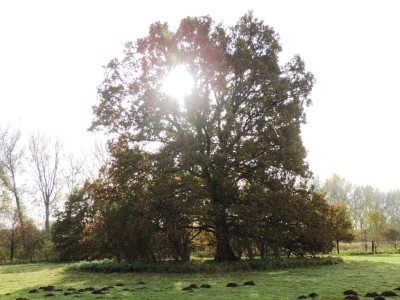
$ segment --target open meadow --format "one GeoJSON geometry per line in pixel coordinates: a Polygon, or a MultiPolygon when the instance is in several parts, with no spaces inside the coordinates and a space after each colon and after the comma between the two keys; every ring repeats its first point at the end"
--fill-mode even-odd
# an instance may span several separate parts
{"type": "Polygon", "coordinates": [[[273,271],[254,271],[211,274],[199,273],[194,274],[138,273],[91,273],[72,271],[66,271],[68,264],[53,264],[43,263],[39,264],[5,265],[0,266],[0,299],[44,299],[47,294],[50,299],[66,299],[70,298],[89,299],[297,299],[303,295],[307,296],[312,293],[318,294],[317,299],[344,299],[343,291],[352,289],[358,292],[361,299],[372,299],[364,297],[367,292],[376,292],[380,293],[400,287],[400,255],[358,255],[344,257],[344,263],[328,266],[322,266],[303,269],[296,269],[273,271]],[[91,288],[98,290],[108,287],[104,294],[92,294],[91,288]],[[199,285],[191,291],[181,291],[191,284],[199,285]],[[55,286],[53,291],[43,291],[40,287],[50,286],[55,286]],[[229,283],[237,283],[237,287],[225,287],[229,283]],[[242,285],[249,281],[253,281],[255,285],[242,285]],[[200,288],[201,285],[210,285],[210,288],[200,288]],[[81,293],[76,292],[81,289],[81,293]]]}

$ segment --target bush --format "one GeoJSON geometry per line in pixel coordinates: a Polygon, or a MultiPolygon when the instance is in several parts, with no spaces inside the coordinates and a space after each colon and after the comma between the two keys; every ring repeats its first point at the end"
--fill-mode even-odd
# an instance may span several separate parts
{"type": "Polygon", "coordinates": [[[211,260],[203,261],[192,261],[189,263],[177,263],[172,261],[168,261],[156,263],[145,263],[138,262],[134,263],[120,262],[108,259],[90,262],[86,261],[71,265],[68,269],[72,271],[109,273],[120,272],[165,273],[210,273],[233,272],[261,270],[274,270],[298,268],[305,268],[326,265],[333,265],[343,262],[342,258],[332,257],[313,257],[311,258],[269,258],[257,260],[247,260],[232,262],[215,262],[211,260]]]}

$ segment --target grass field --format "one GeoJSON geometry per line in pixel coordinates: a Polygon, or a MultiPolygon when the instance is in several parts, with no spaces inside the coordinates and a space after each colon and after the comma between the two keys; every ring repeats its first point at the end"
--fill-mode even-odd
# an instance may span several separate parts
{"type": "MultiPolygon", "coordinates": [[[[19,298],[34,299],[44,299],[46,294],[53,294],[50,299],[187,299],[297,299],[302,295],[307,296],[313,292],[319,295],[316,299],[344,299],[343,291],[353,289],[363,296],[368,292],[382,292],[400,287],[400,255],[359,255],[344,257],[345,262],[337,265],[269,272],[256,271],[250,272],[215,274],[142,274],[133,273],[115,274],[86,273],[66,271],[67,264],[41,264],[7,265],[0,266],[0,299],[15,299],[19,298]],[[68,289],[75,288],[76,290],[91,287],[98,289],[108,286],[114,286],[107,291],[105,295],[93,295],[90,291],[64,296],[68,289]],[[193,283],[200,285],[209,284],[212,288],[198,288],[190,292],[180,291],[184,287],[193,283]],[[60,291],[29,293],[32,289],[52,285],[60,291]],[[243,282],[252,280],[256,286],[243,286],[243,282]],[[238,283],[238,287],[233,288],[225,287],[229,282],[238,283]],[[115,286],[118,282],[124,286],[115,286]],[[139,280],[146,284],[138,284],[139,280]]],[[[361,297],[359,299],[372,299],[361,297]]]]}

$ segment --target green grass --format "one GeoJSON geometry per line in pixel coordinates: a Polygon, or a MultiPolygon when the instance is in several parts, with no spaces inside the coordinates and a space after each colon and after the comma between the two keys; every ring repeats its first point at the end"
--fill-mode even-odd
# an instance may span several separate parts
{"type": "MultiPolygon", "coordinates": [[[[88,292],[78,295],[64,296],[62,292],[53,292],[57,295],[48,299],[186,299],[296,299],[301,295],[307,295],[314,291],[320,296],[316,299],[344,299],[343,291],[347,289],[354,289],[362,295],[370,291],[381,292],[385,290],[392,290],[400,286],[400,255],[360,255],[344,257],[345,263],[335,265],[272,271],[247,271],[224,273],[169,274],[165,273],[92,273],[72,271],[66,271],[68,264],[42,264],[8,265],[0,266],[0,299],[15,299],[19,297],[25,297],[29,299],[44,299],[44,292],[29,295],[28,290],[47,285],[53,285],[57,288],[67,289],[72,287],[77,289],[88,287],[99,288],[121,282],[126,285],[122,287],[115,287],[109,290],[106,295],[93,295],[88,292]],[[191,283],[212,285],[211,289],[196,289],[192,292],[184,292],[180,290],[191,283]],[[244,282],[250,280],[254,281],[257,286],[241,286],[244,282]],[[228,282],[238,283],[240,287],[232,288],[225,287],[228,282]],[[139,285],[138,281],[144,281],[146,285],[139,285]],[[130,291],[122,291],[126,287],[130,291]]],[[[371,299],[362,297],[360,299],[371,299]]]]}

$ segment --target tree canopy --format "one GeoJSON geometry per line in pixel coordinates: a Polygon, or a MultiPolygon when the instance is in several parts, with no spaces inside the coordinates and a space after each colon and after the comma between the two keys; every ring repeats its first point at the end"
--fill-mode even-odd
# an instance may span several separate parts
{"type": "MultiPolygon", "coordinates": [[[[110,147],[113,156],[110,171],[103,174],[114,182],[107,187],[124,195],[119,204],[129,202],[131,208],[136,206],[136,212],[148,218],[146,225],[166,234],[170,243],[189,241],[194,232],[209,231],[215,236],[216,259],[221,261],[238,259],[238,251],[233,249],[234,240],[243,237],[260,242],[260,236],[270,240],[274,232],[297,225],[306,226],[305,216],[322,205],[306,205],[317,199],[306,185],[310,175],[305,159],[306,153],[300,134],[300,125],[305,122],[304,108],[311,103],[309,96],[314,83],[314,76],[305,69],[305,64],[298,55],[284,65],[279,63],[279,54],[282,49],[276,32],[250,12],[241,17],[235,26],[227,27],[216,23],[209,17],[189,17],[182,20],[178,29],[172,32],[167,23],[158,22],[151,25],[148,36],[126,44],[123,59],[112,59],[105,69],[105,78],[99,89],[99,104],[94,107],[95,118],[91,130],[104,130],[110,135],[110,147]],[[183,64],[193,77],[194,83],[191,94],[185,97],[183,105],[175,98],[163,92],[162,85],[169,72],[183,64]],[[310,211],[298,210],[295,218],[288,218],[294,204],[306,207],[310,211]]],[[[292,239],[303,230],[291,230],[286,239],[292,239]]],[[[102,193],[103,200],[112,193],[102,193]]],[[[278,247],[285,248],[283,241],[278,247]]]]}

